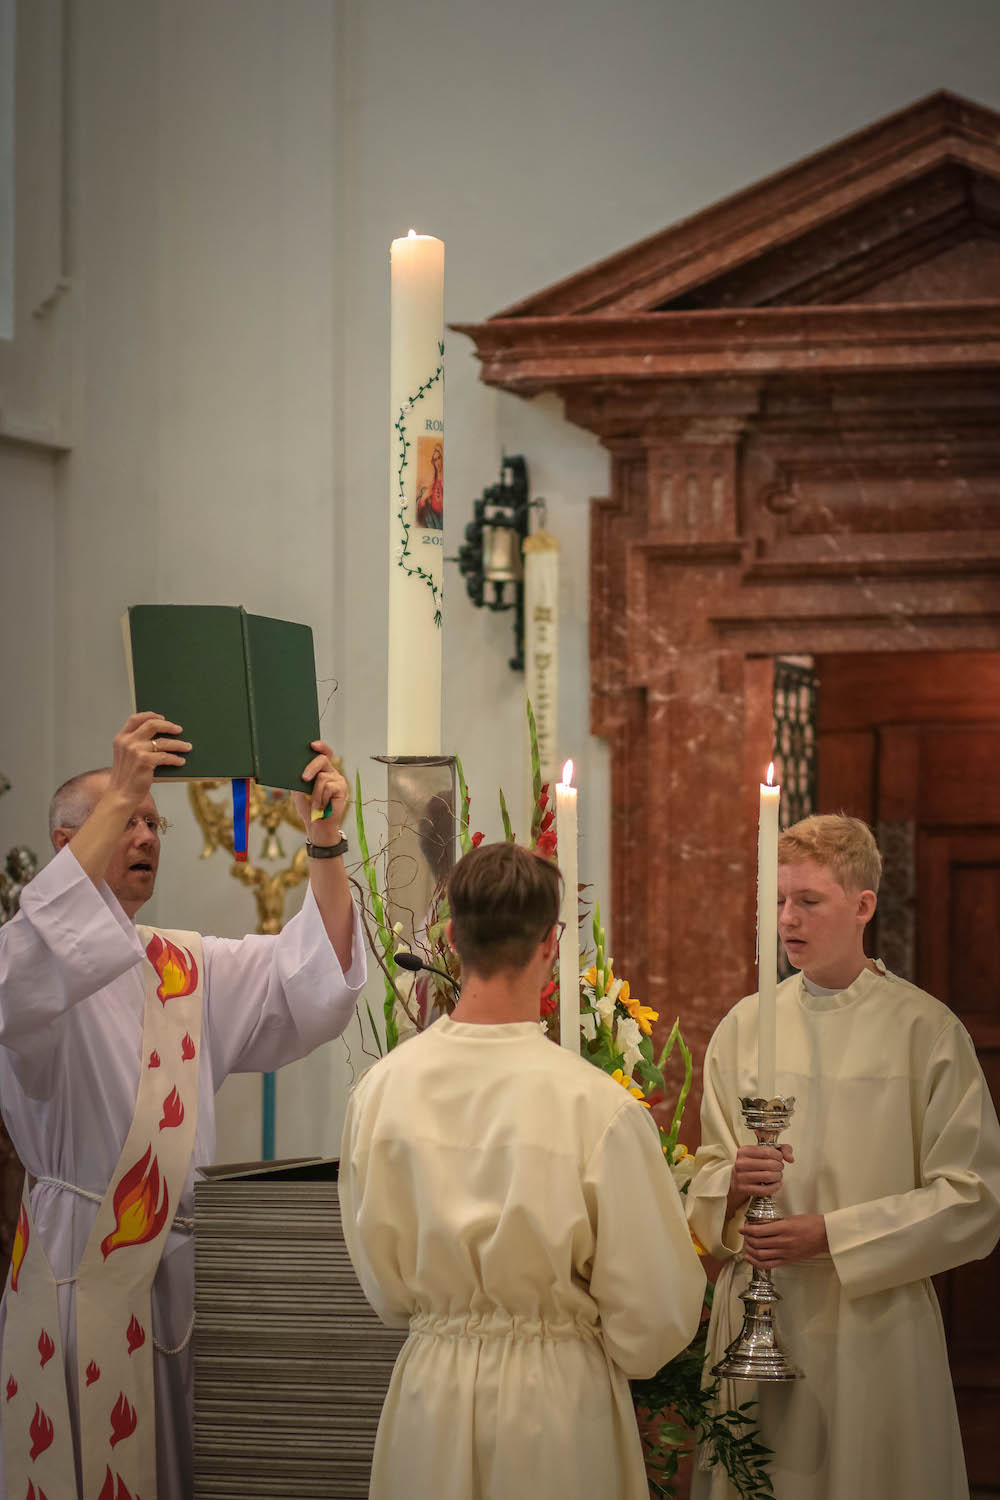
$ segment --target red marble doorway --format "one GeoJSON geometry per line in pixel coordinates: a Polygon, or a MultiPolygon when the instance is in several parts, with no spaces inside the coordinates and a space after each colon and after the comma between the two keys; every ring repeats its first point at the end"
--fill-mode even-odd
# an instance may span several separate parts
{"type": "MultiPolygon", "coordinates": [[[[1000,652],[923,652],[905,656],[889,653],[822,656],[818,660],[818,802],[821,810],[841,808],[867,820],[878,830],[885,864],[877,947],[887,964],[954,1009],[970,1033],[999,1109],[1000,1092],[1000,652]]],[[[1000,1250],[935,1279],[945,1324],[971,1486],[1000,1491],[1000,1455],[994,1438],[1000,1393],[995,1354],[1000,1344],[1000,1310],[994,1293],[1000,1273],[1000,1250]]]]}

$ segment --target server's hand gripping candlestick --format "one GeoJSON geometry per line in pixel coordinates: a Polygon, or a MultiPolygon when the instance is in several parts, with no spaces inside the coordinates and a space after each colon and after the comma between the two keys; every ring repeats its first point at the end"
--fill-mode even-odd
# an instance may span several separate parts
{"type": "MultiPolygon", "coordinates": [[[[761,783],[758,848],[758,1089],[761,1097],[745,1097],[739,1100],[745,1124],[755,1134],[758,1145],[774,1147],[793,1114],[794,1098],[775,1097],[777,948],[777,850],[779,823],[780,786],[773,786],[773,762],[765,785],[761,783]]],[[[743,1327],[711,1374],[722,1378],[788,1381],[802,1378],[802,1373],[780,1345],[775,1322],[775,1304],[782,1299],[774,1287],[770,1270],[754,1268],[750,1283],[741,1296],[745,1309],[743,1327]]],[[[750,1201],[745,1218],[750,1225],[774,1222],[784,1217],[770,1196],[754,1196],[750,1201]]]]}

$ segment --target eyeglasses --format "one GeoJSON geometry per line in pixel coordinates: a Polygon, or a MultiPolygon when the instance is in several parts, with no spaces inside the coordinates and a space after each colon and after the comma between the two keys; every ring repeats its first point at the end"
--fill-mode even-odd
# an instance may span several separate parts
{"type": "Polygon", "coordinates": [[[164,835],[170,826],[168,820],[163,816],[147,815],[141,818],[133,814],[126,823],[126,830],[130,832],[134,831],[140,823],[144,823],[150,834],[160,836],[164,835]]]}
{"type": "Polygon", "coordinates": [[[566,929],[566,922],[561,920],[554,924],[558,930],[557,943],[561,941],[562,936],[566,929]]]}

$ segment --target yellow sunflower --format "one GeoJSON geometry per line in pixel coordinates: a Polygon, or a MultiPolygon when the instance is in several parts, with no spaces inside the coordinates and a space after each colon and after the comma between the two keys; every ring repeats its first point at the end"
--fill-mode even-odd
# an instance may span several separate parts
{"type": "Polygon", "coordinates": [[[651,1036],[651,1023],[657,1020],[659,1013],[647,1006],[642,1004],[638,999],[630,995],[628,981],[624,981],[617,997],[617,1001],[623,1006],[637,1023],[644,1035],[651,1036]]]}
{"type": "Polygon", "coordinates": [[[626,1077],[621,1068],[613,1070],[610,1076],[624,1088],[647,1109],[651,1107],[644,1098],[642,1089],[630,1078],[626,1077]]]}

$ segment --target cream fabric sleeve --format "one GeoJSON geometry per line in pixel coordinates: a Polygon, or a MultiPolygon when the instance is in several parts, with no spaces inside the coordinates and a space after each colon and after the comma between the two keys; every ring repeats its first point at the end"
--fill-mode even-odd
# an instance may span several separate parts
{"type": "Polygon", "coordinates": [[[274,1071],[340,1035],[351,1021],[366,975],[366,959],[359,913],[354,907],[352,964],[344,974],[310,889],[306,893],[302,908],[276,936],[250,935],[240,940],[205,937],[206,1014],[216,1089],[231,1072],[274,1071]]]}
{"type": "Polygon", "coordinates": [[[701,1245],[718,1260],[729,1259],[741,1251],[746,1205],[727,1221],[726,1204],[734,1162],[740,1145],[732,1112],[735,1105],[736,1079],[735,1065],[729,1065],[727,1044],[732,1024],[724,1021],[709,1043],[704,1061],[701,1118],[701,1144],[696,1153],[694,1171],[685,1201],[688,1220],[701,1245]]]}
{"type": "Polygon", "coordinates": [[[368,1147],[361,1141],[366,1075],[356,1084],[349,1097],[342,1139],[338,1177],[338,1192],[344,1238],[352,1264],[366,1298],[385,1326],[392,1328],[408,1328],[412,1309],[412,1300],[401,1278],[396,1243],[405,1226],[401,1223],[398,1206],[385,1205],[383,1213],[365,1197],[365,1161],[368,1147]]]}
{"type": "Polygon", "coordinates": [[[1000,1237],[1000,1127],[970,1036],[957,1020],[949,1020],[932,1047],[922,1089],[922,1117],[915,1145],[920,1185],[906,1192],[843,1208],[825,1214],[830,1251],[846,1295],[853,1299],[926,1278],[990,1253],[1000,1237]]]}
{"type": "Polygon", "coordinates": [[[704,1300],[706,1279],[688,1230],[680,1198],[662,1154],[658,1138],[653,1137],[637,1102],[627,1096],[592,1152],[584,1172],[583,1189],[595,1235],[595,1248],[589,1272],[589,1290],[599,1310],[604,1342],[609,1355],[629,1378],[649,1378],[691,1341],[697,1329],[704,1300]]]}

